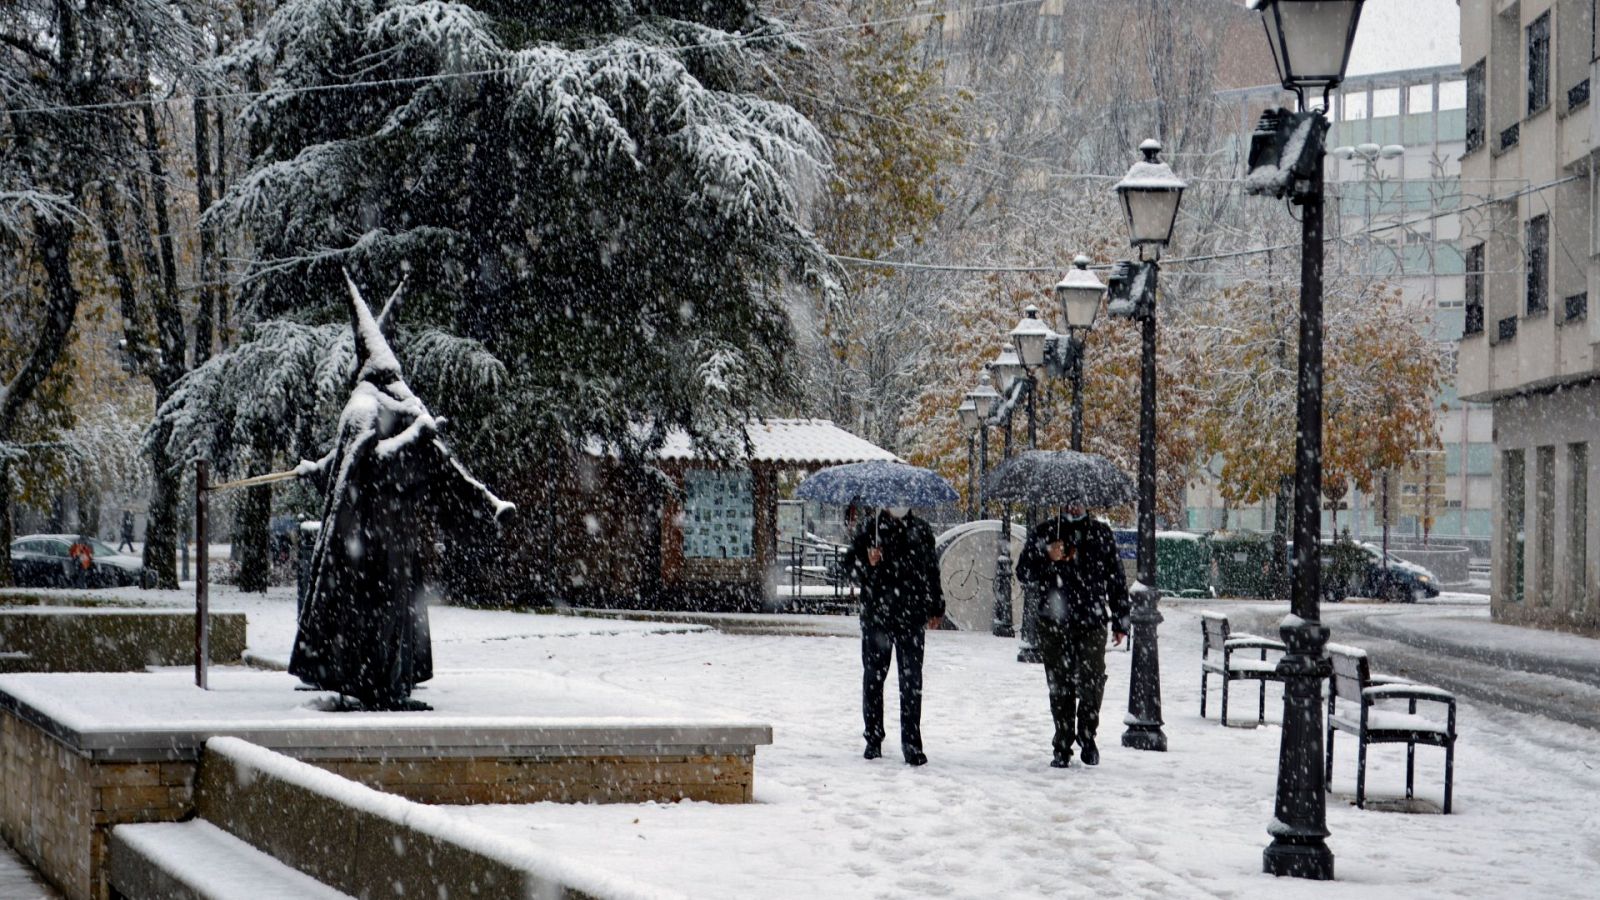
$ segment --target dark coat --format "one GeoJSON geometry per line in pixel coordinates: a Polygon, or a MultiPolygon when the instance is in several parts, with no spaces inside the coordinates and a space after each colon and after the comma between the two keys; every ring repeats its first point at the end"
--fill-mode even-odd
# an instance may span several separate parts
{"type": "Polygon", "coordinates": [[[1041,521],[1028,536],[1017,565],[1017,580],[1041,590],[1040,620],[1060,625],[1102,627],[1107,621],[1116,622],[1118,631],[1127,631],[1125,620],[1130,609],[1126,580],[1111,529],[1104,523],[1088,517],[1076,522],[1059,517],[1041,521]],[[1052,562],[1048,555],[1048,544],[1061,540],[1067,549],[1067,560],[1052,562]]]}
{"type": "Polygon", "coordinates": [[[342,414],[335,449],[320,462],[303,462],[295,471],[326,489],[323,521],[312,556],[307,595],[301,609],[288,671],[319,688],[352,696],[373,707],[393,707],[405,701],[415,685],[432,677],[431,647],[420,563],[426,521],[436,516],[446,530],[474,521],[489,532],[515,514],[513,506],[498,499],[467,472],[437,435],[437,422],[409,389],[378,327],[352,287],[359,379],[342,414]]]}
{"type": "Polygon", "coordinates": [[[861,619],[864,628],[875,628],[903,634],[922,630],[930,618],[943,616],[945,609],[932,529],[925,521],[912,514],[898,520],[884,511],[875,518],[866,520],[856,534],[842,561],[843,568],[862,589],[861,619]],[[875,545],[882,549],[882,560],[878,566],[868,565],[868,549],[875,545]]]}

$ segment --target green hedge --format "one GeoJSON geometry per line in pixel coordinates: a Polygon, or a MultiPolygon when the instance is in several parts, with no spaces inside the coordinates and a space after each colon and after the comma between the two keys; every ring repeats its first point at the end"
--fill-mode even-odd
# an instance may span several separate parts
{"type": "Polygon", "coordinates": [[[1163,594],[1187,597],[1210,597],[1210,569],[1211,553],[1209,542],[1204,538],[1169,537],[1158,534],[1156,539],[1157,549],[1157,565],[1160,588],[1163,594]]]}
{"type": "Polygon", "coordinates": [[[1216,567],[1216,591],[1219,596],[1265,598],[1272,596],[1271,574],[1272,570],[1272,541],[1270,535],[1231,535],[1226,537],[1212,537],[1209,542],[1211,557],[1216,567]]]}

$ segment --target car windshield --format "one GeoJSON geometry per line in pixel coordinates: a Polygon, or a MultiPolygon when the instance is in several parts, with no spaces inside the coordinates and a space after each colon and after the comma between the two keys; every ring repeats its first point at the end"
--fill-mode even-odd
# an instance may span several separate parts
{"type": "Polygon", "coordinates": [[[97,539],[88,539],[87,542],[96,556],[107,556],[118,555],[116,550],[108,544],[97,539]]]}

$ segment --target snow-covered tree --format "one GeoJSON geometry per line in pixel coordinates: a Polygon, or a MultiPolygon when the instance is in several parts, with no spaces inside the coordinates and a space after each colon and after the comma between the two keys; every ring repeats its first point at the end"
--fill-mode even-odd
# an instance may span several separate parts
{"type": "MultiPolygon", "coordinates": [[[[0,379],[0,544],[10,543],[12,480],[5,471],[21,451],[14,443],[15,431],[66,350],[84,293],[78,259],[84,235],[92,233],[90,210],[133,164],[136,153],[123,102],[148,93],[151,78],[159,74],[169,85],[186,76],[199,47],[198,33],[186,17],[188,3],[133,0],[87,3],[17,0],[0,6],[0,252],[16,254],[16,269],[37,274],[36,299],[12,336],[16,350],[0,379]]],[[[9,557],[0,560],[0,584],[10,582],[9,557]]]]}
{"type": "Polygon", "coordinates": [[[255,261],[244,275],[245,303],[260,318],[331,308],[343,266],[376,291],[408,278],[408,323],[475,340],[507,366],[507,384],[493,396],[437,398],[463,425],[462,448],[474,460],[516,464],[531,435],[626,439],[640,418],[726,438],[761,399],[790,391],[790,327],[775,287],[787,278],[826,282],[829,263],[804,222],[806,177],[824,157],[823,140],[802,114],[758,95],[766,56],[789,45],[754,2],[454,3],[437,0],[292,0],[231,57],[263,80],[266,89],[243,114],[252,152],[250,166],[209,215],[238,225],[252,240],[255,261]]]}

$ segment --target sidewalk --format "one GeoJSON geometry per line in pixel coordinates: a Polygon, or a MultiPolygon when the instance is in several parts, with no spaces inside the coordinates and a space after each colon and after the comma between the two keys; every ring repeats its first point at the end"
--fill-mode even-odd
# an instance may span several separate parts
{"type": "Polygon", "coordinates": [[[1499,623],[1490,620],[1488,610],[1440,610],[1407,614],[1373,611],[1343,617],[1354,630],[1397,641],[1432,652],[1446,654],[1497,667],[1549,675],[1600,685],[1600,639],[1573,634],[1499,623]]]}

